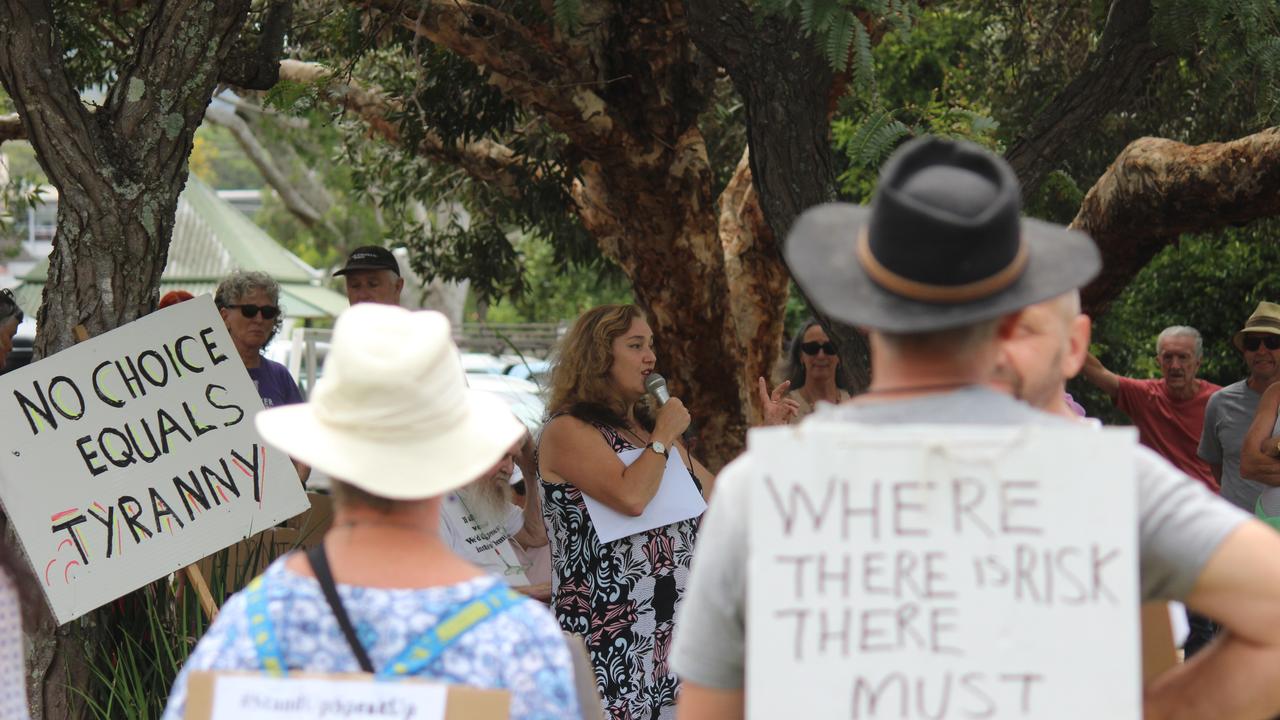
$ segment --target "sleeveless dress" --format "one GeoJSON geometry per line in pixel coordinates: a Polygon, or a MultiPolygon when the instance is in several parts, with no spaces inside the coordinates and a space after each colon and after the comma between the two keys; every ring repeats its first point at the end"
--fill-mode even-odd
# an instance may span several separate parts
{"type": "MultiPolygon", "coordinates": [[[[552,608],[563,630],[582,636],[590,656],[608,720],[674,720],[678,681],[668,663],[676,611],[685,593],[699,519],[693,518],[601,544],[579,489],[570,484],[553,484],[541,479],[544,519],[548,529],[552,558],[552,608]]],[[[614,428],[592,423],[616,453],[636,449],[614,428]]]]}

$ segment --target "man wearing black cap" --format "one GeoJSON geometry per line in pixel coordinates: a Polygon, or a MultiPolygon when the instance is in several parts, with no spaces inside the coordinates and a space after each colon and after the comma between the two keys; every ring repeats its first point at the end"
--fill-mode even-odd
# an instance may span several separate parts
{"type": "Polygon", "coordinates": [[[334,276],[345,276],[347,298],[352,305],[362,302],[371,302],[390,305],[399,305],[404,281],[400,274],[399,264],[393,254],[382,246],[363,246],[352,251],[344,267],[334,273],[334,276]]]}
{"type": "MultiPolygon", "coordinates": [[[[1070,421],[1044,413],[986,386],[1002,353],[1001,343],[1015,337],[1023,308],[1065,295],[1087,283],[1100,269],[1099,254],[1088,236],[1020,216],[1019,186],[1010,168],[1001,159],[974,145],[923,137],[904,146],[886,163],[871,207],[831,204],[810,209],[795,222],[784,251],[795,278],[816,305],[834,318],[869,329],[873,381],[867,393],[844,405],[827,407],[812,416],[819,421],[881,425],[910,423],[1066,426],[1070,421]]],[[[1145,447],[1133,450],[1138,490],[1141,593],[1143,599],[1179,599],[1220,621],[1232,631],[1198,658],[1145,689],[1145,717],[1262,718],[1280,709],[1280,536],[1219,499],[1145,447]]],[[[683,683],[679,703],[681,720],[741,718],[744,711],[748,483],[758,481],[751,449],[720,473],[715,497],[702,525],[688,591],[677,622],[672,662],[683,683]]]]}

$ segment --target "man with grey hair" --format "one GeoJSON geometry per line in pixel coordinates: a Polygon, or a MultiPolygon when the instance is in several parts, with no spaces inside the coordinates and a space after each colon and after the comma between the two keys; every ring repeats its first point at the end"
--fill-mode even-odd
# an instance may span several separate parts
{"type": "Polygon", "coordinates": [[[1202,355],[1202,337],[1196,329],[1188,326],[1169,326],[1160,333],[1156,343],[1156,357],[1163,377],[1157,379],[1137,379],[1121,376],[1109,370],[1092,354],[1087,357],[1082,373],[1087,380],[1107,393],[1116,407],[1125,413],[1139,430],[1141,443],[1156,451],[1176,467],[1202,482],[1214,492],[1219,492],[1219,481],[1206,461],[1198,456],[1197,451],[1202,436],[1206,406],[1211,396],[1221,388],[1215,384],[1197,377],[1202,355]]]}
{"type": "Polygon", "coordinates": [[[371,302],[390,305],[399,305],[404,282],[400,274],[399,264],[392,252],[381,246],[362,246],[352,251],[344,267],[333,273],[335,277],[344,277],[347,296],[351,305],[363,302],[371,302]]]}

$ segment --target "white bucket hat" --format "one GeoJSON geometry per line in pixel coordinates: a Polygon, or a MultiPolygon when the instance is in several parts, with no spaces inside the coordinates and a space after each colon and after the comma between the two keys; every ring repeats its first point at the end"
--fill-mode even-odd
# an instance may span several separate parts
{"type": "Polygon", "coordinates": [[[395,306],[361,303],[345,311],[337,321],[324,372],[308,403],[265,409],[255,417],[257,429],[265,440],[292,456],[338,479],[379,497],[406,500],[434,497],[465,485],[493,466],[526,431],[501,399],[468,390],[447,318],[433,311],[412,312],[395,306]]]}

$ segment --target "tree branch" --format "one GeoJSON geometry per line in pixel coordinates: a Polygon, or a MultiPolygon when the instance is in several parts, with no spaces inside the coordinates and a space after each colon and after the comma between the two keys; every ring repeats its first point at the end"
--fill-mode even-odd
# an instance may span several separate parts
{"type": "Polygon", "coordinates": [[[1026,130],[1007,151],[1006,158],[1020,179],[1024,198],[1030,198],[1066,153],[1097,128],[1105,116],[1136,95],[1149,82],[1152,68],[1173,55],[1169,50],[1156,46],[1151,38],[1150,25],[1153,13],[1150,0],[1112,0],[1099,44],[1087,57],[1084,68],[1034,119],[1026,130]]]}
{"type": "Polygon", "coordinates": [[[566,54],[545,37],[536,36],[511,16],[495,8],[463,0],[421,0],[416,6],[401,0],[353,0],[391,14],[400,25],[472,62],[487,73],[487,80],[525,108],[544,115],[552,126],[570,136],[576,144],[595,151],[603,151],[634,147],[638,144],[613,115],[608,104],[596,91],[597,79],[578,75],[562,59],[566,54]]]}
{"type": "Polygon", "coordinates": [[[292,0],[276,0],[270,3],[260,32],[252,35],[242,33],[241,44],[233,50],[221,67],[219,81],[247,89],[268,90],[279,81],[278,70],[283,48],[285,35],[291,24],[293,15],[292,0]],[[252,48],[245,46],[250,42],[254,43],[252,48]]]}
{"type": "MultiPolygon", "coordinates": [[[[308,227],[324,224],[324,215],[304,199],[260,142],[244,120],[231,109],[218,103],[211,103],[206,111],[205,119],[230,131],[244,152],[259,171],[265,181],[274,188],[288,210],[308,227]]],[[[334,236],[338,235],[336,228],[327,227],[334,236]]]]}
{"type": "MultiPolygon", "coordinates": [[[[284,59],[280,64],[280,79],[322,87],[324,99],[359,117],[375,132],[391,143],[400,144],[400,131],[389,117],[400,111],[400,104],[377,90],[364,88],[356,82],[342,80],[334,76],[331,70],[323,65],[284,59]]],[[[507,197],[518,197],[523,191],[524,177],[520,171],[521,157],[505,145],[485,139],[447,145],[437,133],[427,131],[417,148],[410,149],[424,156],[458,166],[474,179],[491,184],[507,197]]]]}
{"type": "Polygon", "coordinates": [[[0,73],[0,81],[13,101],[26,127],[27,138],[37,150],[43,164],[54,163],[66,169],[80,182],[91,183],[101,160],[100,130],[69,79],[63,59],[62,46],[54,32],[54,24],[49,4],[38,0],[0,0],[0,73]]]}
{"type": "Polygon", "coordinates": [[[1161,138],[1141,138],[1127,146],[1087,194],[1071,227],[1087,232],[1096,240],[1103,257],[1103,273],[1083,291],[1085,310],[1096,317],[1124,288],[1129,281],[1158,251],[1184,233],[1204,232],[1280,214],[1280,128],[1272,128],[1233,141],[1192,146],[1161,138]]]}

